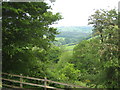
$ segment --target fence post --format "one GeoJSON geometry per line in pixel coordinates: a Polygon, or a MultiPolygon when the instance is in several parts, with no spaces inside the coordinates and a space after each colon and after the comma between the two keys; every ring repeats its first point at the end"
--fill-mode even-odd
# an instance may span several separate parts
{"type": "MultiPolygon", "coordinates": [[[[20,82],[24,82],[23,81],[23,78],[21,77],[20,78],[20,82]]],[[[21,83],[20,84],[20,88],[23,88],[23,84],[21,83]]],[[[21,75],[22,77],[22,74],[20,74],[21,75]]]]}
{"type": "Polygon", "coordinates": [[[47,80],[46,82],[47,78],[45,76],[44,79],[45,81],[44,82],[45,90],[47,90],[46,85],[47,87],[47,80]]]}

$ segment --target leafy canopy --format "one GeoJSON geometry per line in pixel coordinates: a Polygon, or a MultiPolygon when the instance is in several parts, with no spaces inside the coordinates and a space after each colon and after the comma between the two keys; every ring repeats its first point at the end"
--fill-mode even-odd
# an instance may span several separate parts
{"type": "Polygon", "coordinates": [[[45,61],[44,55],[46,54],[46,50],[48,50],[50,46],[50,42],[53,41],[54,41],[56,33],[57,34],[58,34],[57,29],[54,28],[49,26],[50,25],[57,21],[61,19],[61,17],[59,13],[54,14],[50,11],[47,11],[52,8],[45,3],[43,2],[3,2],[2,5],[2,11],[3,17],[2,15],[3,24],[3,28],[2,26],[3,32],[2,30],[3,36],[3,71],[22,73],[25,72],[30,72],[32,67],[34,68],[35,63],[39,62],[40,61],[45,61]],[[36,49],[32,47],[37,47],[37,51],[36,49]]]}

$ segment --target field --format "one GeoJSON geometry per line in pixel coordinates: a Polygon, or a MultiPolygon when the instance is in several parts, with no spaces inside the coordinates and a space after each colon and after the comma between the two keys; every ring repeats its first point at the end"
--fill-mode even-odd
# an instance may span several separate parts
{"type": "Polygon", "coordinates": [[[72,45],[66,44],[67,45],[63,45],[64,52],[65,51],[72,51],[75,46],[76,45],[72,45]]]}

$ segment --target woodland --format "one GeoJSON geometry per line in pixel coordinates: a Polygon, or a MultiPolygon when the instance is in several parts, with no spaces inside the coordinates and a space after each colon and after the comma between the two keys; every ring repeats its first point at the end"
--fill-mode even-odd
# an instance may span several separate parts
{"type": "MultiPolygon", "coordinates": [[[[119,27],[120,19],[120,15],[116,9],[107,10],[103,9],[97,10],[89,17],[88,22],[89,25],[92,25],[92,27],[59,27],[57,28],[49,26],[62,19],[62,16],[58,13],[53,14],[51,10],[51,6],[44,2],[3,2],[2,5],[2,72],[10,73],[15,74],[40,78],[46,77],[50,80],[79,85],[84,86],[90,88],[120,88],[119,81],[120,73],[120,67],[118,59],[120,55],[119,54],[119,43],[120,25],[119,27]]],[[[52,86],[66,88],[61,86],[57,86],[53,84],[52,86]]],[[[24,88],[30,88],[33,86],[27,86],[24,88]]]]}

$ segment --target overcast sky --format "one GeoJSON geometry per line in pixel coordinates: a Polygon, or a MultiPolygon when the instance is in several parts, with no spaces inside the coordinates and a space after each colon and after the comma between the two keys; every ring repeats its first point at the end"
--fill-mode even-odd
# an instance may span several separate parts
{"type": "Polygon", "coordinates": [[[87,26],[88,22],[88,17],[92,14],[93,14],[95,10],[93,9],[109,9],[116,8],[117,10],[118,6],[118,3],[120,0],[56,0],[56,2],[52,3],[55,5],[52,5],[53,9],[53,12],[60,12],[64,19],[60,20],[57,25],[53,25],[56,26],[87,26]]]}

